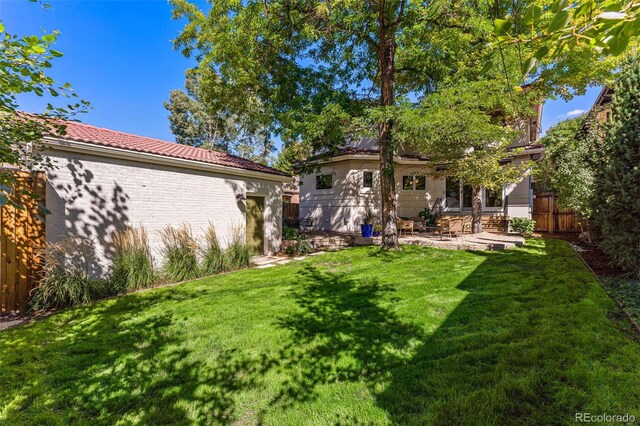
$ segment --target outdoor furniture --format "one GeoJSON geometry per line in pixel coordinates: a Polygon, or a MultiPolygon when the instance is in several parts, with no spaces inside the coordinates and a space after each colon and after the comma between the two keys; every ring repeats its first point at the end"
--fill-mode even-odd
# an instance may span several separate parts
{"type": "Polygon", "coordinates": [[[405,233],[405,237],[408,230],[409,232],[410,230],[412,237],[414,234],[414,222],[411,220],[405,220],[398,218],[397,221],[397,229],[401,235],[403,230],[405,233]]]}
{"type": "Polygon", "coordinates": [[[434,225],[432,226],[424,226],[423,229],[425,233],[438,233],[441,241],[443,238],[444,227],[439,225],[434,225]]]}
{"type": "Polygon", "coordinates": [[[466,216],[462,218],[462,229],[461,227],[462,242],[464,242],[464,238],[466,233],[472,234],[472,226],[473,218],[470,216],[466,216]]]}
{"type": "Polygon", "coordinates": [[[301,218],[299,221],[299,229],[301,232],[305,232],[310,230],[313,229],[314,223],[314,219],[309,217],[310,218],[301,218]]]}

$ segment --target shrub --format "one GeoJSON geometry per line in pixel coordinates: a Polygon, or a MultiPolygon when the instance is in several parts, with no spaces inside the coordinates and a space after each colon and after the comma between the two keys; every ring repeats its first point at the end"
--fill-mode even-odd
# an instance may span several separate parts
{"type": "Polygon", "coordinates": [[[529,236],[533,234],[535,227],[535,221],[531,219],[519,217],[516,217],[510,220],[510,226],[512,231],[527,236],[529,236]]]}
{"type": "Polygon", "coordinates": [[[293,255],[306,254],[313,251],[313,247],[309,241],[303,236],[299,236],[295,238],[295,243],[287,246],[282,250],[284,254],[293,255]]]}
{"type": "Polygon", "coordinates": [[[114,247],[113,266],[111,281],[113,284],[113,288],[121,292],[134,290],[151,286],[155,282],[156,278],[153,262],[149,245],[147,233],[144,227],[136,228],[128,227],[123,230],[115,232],[111,238],[114,247]]]}
{"type": "Polygon", "coordinates": [[[418,213],[419,217],[424,220],[425,224],[425,226],[435,226],[437,221],[437,216],[434,210],[427,207],[424,208],[426,209],[424,209],[418,213]]]}
{"type": "Polygon", "coordinates": [[[225,252],[225,270],[235,270],[251,266],[251,259],[253,254],[246,243],[244,231],[238,227],[234,227],[232,230],[232,238],[225,252]]]}
{"type": "Polygon", "coordinates": [[[168,279],[174,282],[178,282],[196,278],[200,275],[200,271],[198,263],[198,246],[197,242],[193,236],[191,229],[186,223],[176,228],[168,226],[160,232],[163,246],[162,251],[164,260],[163,271],[168,279]]]}
{"type": "Polygon", "coordinates": [[[202,263],[201,270],[203,274],[210,275],[216,274],[225,270],[226,268],[226,259],[225,254],[220,245],[214,225],[211,222],[205,232],[204,239],[204,244],[201,249],[202,263]]]}
{"type": "Polygon", "coordinates": [[[38,286],[31,293],[30,306],[35,311],[40,311],[80,305],[85,304],[97,296],[105,296],[111,293],[104,281],[89,279],[89,261],[92,257],[93,247],[90,241],[79,238],[75,238],[56,243],[47,243],[42,252],[38,255],[43,266],[42,277],[38,286]]]}
{"type": "Polygon", "coordinates": [[[283,234],[282,238],[285,240],[293,240],[297,237],[297,232],[295,228],[290,227],[286,226],[283,226],[283,234]]]}
{"type": "Polygon", "coordinates": [[[615,87],[610,120],[603,148],[606,161],[599,164],[601,170],[596,191],[596,222],[601,234],[600,247],[611,260],[614,266],[623,269],[640,278],[640,228],[638,220],[640,209],[640,135],[638,131],[640,125],[640,60],[634,55],[624,67],[615,87]]]}

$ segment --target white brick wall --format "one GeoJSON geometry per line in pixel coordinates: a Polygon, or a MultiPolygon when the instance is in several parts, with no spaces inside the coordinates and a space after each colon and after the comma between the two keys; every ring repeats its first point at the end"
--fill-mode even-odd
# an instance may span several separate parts
{"type": "Polygon", "coordinates": [[[48,172],[47,207],[52,213],[47,217],[46,228],[48,241],[58,241],[66,236],[76,235],[91,238],[96,245],[95,275],[108,274],[110,251],[106,238],[115,230],[128,225],[142,225],[147,229],[154,257],[157,263],[161,263],[159,231],[168,225],[190,224],[195,234],[199,237],[210,221],[214,224],[222,243],[229,241],[233,226],[244,228],[246,223],[244,203],[236,201],[236,194],[265,196],[265,253],[272,253],[279,250],[281,234],[282,183],[168,166],[55,150],[44,153],[58,166],[55,170],[48,172]]]}

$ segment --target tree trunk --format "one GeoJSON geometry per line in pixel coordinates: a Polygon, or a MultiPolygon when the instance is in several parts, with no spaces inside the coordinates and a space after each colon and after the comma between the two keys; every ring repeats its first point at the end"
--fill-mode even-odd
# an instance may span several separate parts
{"type": "Polygon", "coordinates": [[[479,186],[472,186],[472,233],[476,234],[482,232],[482,215],[481,192],[479,186]]]}
{"type": "MultiPolygon", "coordinates": [[[[380,179],[382,210],[382,245],[386,248],[398,248],[396,184],[395,179],[394,154],[395,150],[392,132],[394,123],[392,119],[387,119],[379,125],[379,133],[378,144],[380,151],[380,179]]],[[[380,106],[394,106],[394,76],[395,66],[394,62],[396,45],[395,37],[392,33],[389,37],[381,38],[379,57],[381,77],[381,91],[380,106]]]]}

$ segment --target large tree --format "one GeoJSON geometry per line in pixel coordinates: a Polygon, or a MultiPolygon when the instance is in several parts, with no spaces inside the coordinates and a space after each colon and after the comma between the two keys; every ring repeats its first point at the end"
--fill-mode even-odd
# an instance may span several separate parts
{"type": "MultiPolygon", "coordinates": [[[[586,77],[585,66],[593,73],[600,67],[568,54],[562,58],[560,66],[550,66],[541,61],[536,85],[531,85],[525,96],[519,90],[524,72],[533,69],[522,62],[532,53],[529,46],[488,46],[493,39],[494,21],[514,22],[515,35],[527,30],[525,18],[516,16],[527,4],[503,3],[471,3],[447,0],[426,3],[409,0],[328,0],[214,1],[206,13],[186,0],[173,0],[175,18],[186,17],[188,22],[175,44],[187,55],[196,55],[200,69],[217,75],[218,101],[230,100],[240,115],[244,104],[257,98],[272,130],[286,141],[300,140],[327,154],[348,139],[360,137],[373,127],[380,152],[383,244],[388,247],[397,246],[394,157],[399,147],[395,135],[399,122],[410,127],[411,121],[402,117],[417,113],[412,106],[428,103],[431,95],[443,89],[466,83],[490,83],[501,99],[495,105],[510,118],[510,103],[521,104],[520,99],[549,92],[569,96],[565,88],[575,82],[583,86],[592,79],[586,77]],[[516,15],[512,21],[503,18],[516,15]]],[[[455,153],[459,156],[466,155],[467,149],[458,149],[466,143],[480,145],[486,154],[491,146],[484,129],[480,129],[474,143],[457,138],[455,153]]],[[[491,159],[493,169],[500,150],[493,149],[494,155],[480,158],[476,165],[491,159]]],[[[494,112],[481,105],[473,108],[475,116],[494,112]]],[[[435,149],[443,146],[423,141],[422,147],[435,149]]],[[[475,149],[475,158],[479,158],[480,149],[475,149]]],[[[420,139],[418,133],[406,131],[420,139]]]]}
{"type": "Polygon", "coordinates": [[[233,100],[225,99],[221,102],[222,98],[218,92],[219,82],[216,75],[209,72],[200,72],[190,69],[186,74],[185,90],[171,90],[169,102],[163,104],[169,112],[170,127],[178,143],[198,147],[226,152],[266,164],[269,160],[274,148],[272,136],[263,122],[263,118],[259,113],[259,104],[257,99],[252,99],[250,104],[245,104],[240,112],[234,110],[233,100]]]}

